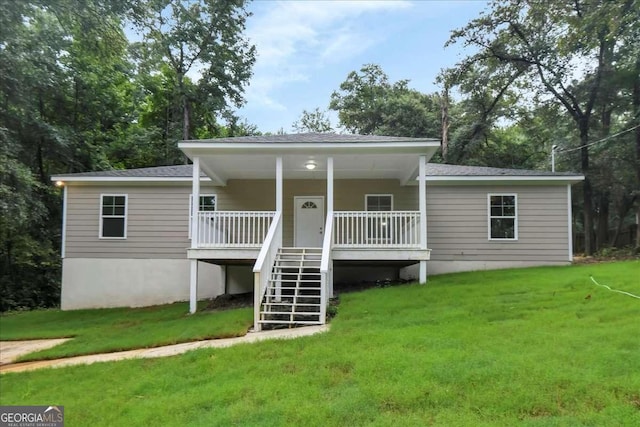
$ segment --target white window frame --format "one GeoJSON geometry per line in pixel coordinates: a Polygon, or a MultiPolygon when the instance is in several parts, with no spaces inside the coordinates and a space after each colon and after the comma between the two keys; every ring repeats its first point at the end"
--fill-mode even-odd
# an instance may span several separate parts
{"type": "Polygon", "coordinates": [[[364,199],[364,209],[365,211],[369,211],[368,206],[369,208],[368,202],[368,198],[371,196],[380,197],[384,196],[385,197],[390,197],[391,202],[390,211],[394,211],[394,199],[393,194],[365,194],[364,199]]]}
{"type": "MultiPolygon", "coordinates": [[[[189,205],[188,212],[189,210],[188,238],[191,239],[192,237],[192,228],[193,214],[192,210],[193,204],[193,194],[189,194],[189,205]]],[[[205,194],[201,193],[199,198],[208,197],[213,197],[215,201],[215,207],[214,211],[217,211],[218,205],[217,194],[213,193],[209,193],[205,194]]],[[[199,209],[201,205],[200,202],[198,205],[199,209]]]]}
{"type": "Polygon", "coordinates": [[[516,193],[489,193],[487,196],[487,233],[489,241],[514,242],[518,240],[518,198],[516,193]],[[493,238],[491,235],[491,218],[503,218],[507,219],[514,218],[514,238],[493,238]],[[491,198],[496,196],[507,197],[514,197],[514,208],[515,212],[513,217],[511,216],[491,216],[491,198]]]}
{"type": "Polygon", "coordinates": [[[128,200],[128,194],[100,193],[99,220],[99,226],[98,235],[99,239],[108,240],[127,240],[128,216],[128,209],[129,205],[128,200]],[[103,202],[105,197],[125,197],[124,216],[116,215],[103,215],[103,202]],[[103,236],[103,219],[106,218],[124,218],[124,232],[122,237],[103,236]]]}

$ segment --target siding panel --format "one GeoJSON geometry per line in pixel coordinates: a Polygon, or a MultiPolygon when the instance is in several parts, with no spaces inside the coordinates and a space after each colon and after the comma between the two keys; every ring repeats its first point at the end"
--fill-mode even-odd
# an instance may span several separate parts
{"type": "Polygon", "coordinates": [[[441,186],[427,185],[428,247],[432,249],[431,260],[442,261],[566,261],[568,257],[567,204],[565,186],[441,186]],[[518,240],[506,242],[488,240],[488,227],[487,196],[490,193],[518,194],[518,240]]]}
{"type": "Polygon", "coordinates": [[[190,244],[188,237],[188,222],[190,186],[183,186],[71,186],[67,187],[68,197],[66,248],[66,258],[149,258],[182,259],[186,258],[186,249],[190,244]],[[127,239],[121,240],[99,239],[99,215],[100,197],[102,193],[128,194],[127,219],[127,239]]]}

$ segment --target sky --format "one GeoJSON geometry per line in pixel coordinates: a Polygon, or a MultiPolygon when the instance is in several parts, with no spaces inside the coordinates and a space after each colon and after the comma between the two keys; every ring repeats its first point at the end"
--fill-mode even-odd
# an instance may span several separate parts
{"type": "MultiPolygon", "coordinates": [[[[443,47],[452,31],[463,26],[487,8],[487,2],[478,0],[460,0],[438,1],[434,0],[352,1],[278,1],[256,0],[248,6],[253,15],[247,21],[246,34],[257,50],[257,58],[250,82],[245,91],[246,104],[237,113],[263,132],[292,131],[292,125],[301,115],[303,110],[327,109],[331,95],[346,78],[349,72],[360,69],[364,64],[372,63],[380,65],[392,82],[408,78],[410,87],[426,93],[438,91],[435,80],[440,70],[453,65],[465,56],[464,46],[443,47]]],[[[330,112],[333,126],[338,126],[337,112],[330,112]]]]}

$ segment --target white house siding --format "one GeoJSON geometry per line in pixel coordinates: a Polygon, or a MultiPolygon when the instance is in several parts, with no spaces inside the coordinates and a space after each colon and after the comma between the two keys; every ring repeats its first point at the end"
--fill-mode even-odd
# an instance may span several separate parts
{"type": "MultiPolygon", "coordinates": [[[[135,307],[189,300],[189,262],[186,257],[186,249],[189,245],[188,232],[189,195],[192,187],[183,184],[178,186],[167,185],[129,186],[67,186],[67,209],[66,252],[62,267],[62,286],[61,307],[65,310],[87,308],[128,306],[135,307]],[[99,211],[101,194],[128,194],[127,239],[99,239],[99,211]]],[[[216,296],[224,292],[220,267],[199,262],[198,298],[208,298],[216,296]]],[[[203,187],[203,193],[210,193],[211,187],[203,187]]]]}
{"type": "MultiPolygon", "coordinates": [[[[188,237],[190,182],[177,184],[129,185],[70,185],[67,189],[66,255],[63,263],[62,309],[122,306],[140,306],[188,299],[189,275],[186,249],[190,244],[188,237]],[[127,239],[99,239],[100,194],[128,194],[127,239]]],[[[432,250],[428,267],[430,274],[467,270],[568,263],[567,196],[566,185],[549,186],[533,185],[435,185],[431,182],[427,188],[428,247],[432,250]],[[518,194],[518,240],[513,242],[488,241],[487,198],[488,193],[518,194]]],[[[418,186],[401,186],[397,180],[335,180],[335,210],[365,210],[365,194],[392,194],[394,210],[418,210],[418,186]]],[[[201,194],[217,194],[217,210],[275,210],[275,180],[230,180],[225,187],[201,185],[201,194]]],[[[326,180],[284,180],[284,245],[293,243],[294,196],[326,196],[326,180]]],[[[211,297],[223,292],[221,268],[200,262],[199,298],[211,297]]],[[[235,284],[232,269],[227,272],[227,284],[235,284]]],[[[404,277],[413,275],[409,267],[403,273],[404,277]]]]}
{"type": "Polygon", "coordinates": [[[566,264],[569,260],[569,231],[567,227],[567,185],[543,186],[522,185],[496,186],[481,185],[453,186],[435,185],[429,184],[427,191],[428,246],[432,250],[429,264],[429,274],[434,274],[457,271],[541,265],[566,264]],[[488,236],[488,221],[487,198],[488,193],[517,194],[518,234],[518,241],[489,241],[488,236]]]}
{"type": "Polygon", "coordinates": [[[188,238],[188,220],[190,187],[185,185],[181,186],[72,186],[68,186],[67,215],[66,258],[145,258],[168,259],[186,259],[186,249],[190,244],[188,238]],[[101,194],[128,194],[127,217],[127,239],[99,239],[99,211],[101,194]]]}

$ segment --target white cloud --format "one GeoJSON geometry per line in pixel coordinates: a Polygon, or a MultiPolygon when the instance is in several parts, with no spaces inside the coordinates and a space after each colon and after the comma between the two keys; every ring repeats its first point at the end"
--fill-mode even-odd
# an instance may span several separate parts
{"type": "Polygon", "coordinates": [[[364,14],[385,13],[410,7],[410,1],[282,1],[274,2],[255,3],[254,16],[249,19],[247,33],[251,41],[256,45],[258,56],[254,69],[254,76],[246,93],[247,104],[282,110],[286,107],[274,100],[274,92],[288,83],[308,80],[312,71],[330,63],[335,63],[363,52],[382,40],[382,34],[372,35],[372,28],[367,28],[360,19],[364,14]]]}

